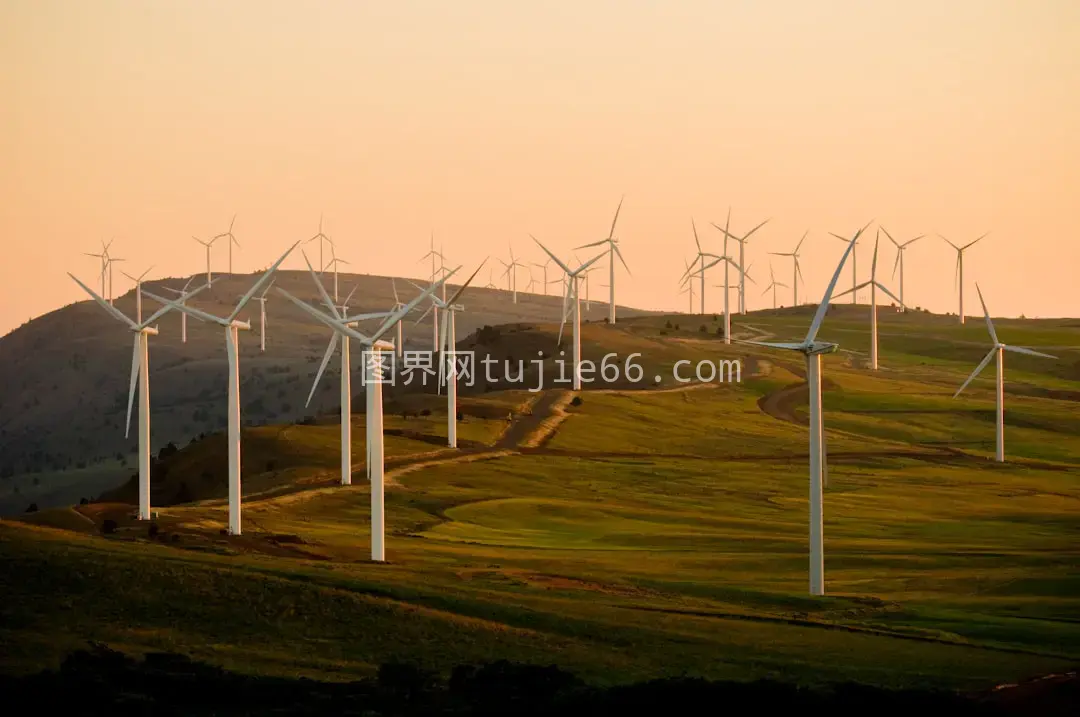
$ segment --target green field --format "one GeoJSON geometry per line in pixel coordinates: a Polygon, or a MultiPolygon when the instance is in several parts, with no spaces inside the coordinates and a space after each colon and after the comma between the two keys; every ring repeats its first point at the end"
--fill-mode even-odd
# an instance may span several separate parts
{"type": "MultiPolygon", "coordinates": [[[[243,672],[351,679],[397,659],[445,672],[457,664],[502,658],[565,667],[600,685],[687,674],[715,678],[773,677],[812,685],[851,680],[880,685],[978,688],[1073,667],[1080,656],[1080,327],[1061,322],[1001,321],[996,327],[1005,342],[1052,349],[1059,361],[1009,357],[1006,363],[1006,464],[994,463],[993,365],[958,399],[952,394],[989,347],[984,323],[912,313],[881,318],[881,371],[862,369],[858,359],[868,346],[866,306],[831,312],[821,336],[851,350],[826,357],[824,398],[829,464],[825,502],[826,598],[807,597],[807,433],[800,358],[694,335],[713,317],[651,317],[584,328],[586,355],[640,351],[647,375],[668,370],[675,359],[740,358],[758,365],[740,384],[673,390],[606,390],[590,385],[564,416],[539,394],[501,392],[470,397],[475,414],[461,424],[462,449],[445,449],[445,411],[405,419],[388,410],[387,564],[372,564],[362,415],[354,424],[354,486],[338,487],[338,425],[267,427],[245,431],[245,534],[225,537],[220,436],[207,437],[169,458],[166,481],[199,483],[199,501],[161,508],[156,539],[115,502],[51,511],[0,524],[0,554],[9,578],[0,612],[1,669],[20,673],[51,666],[90,639],[131,652],[172,650],[243,672]],[[529,445],[504,438],[506,409],[553,431],[529,445]],[[98,527],[108,517],[121,524],[115,535],[101,536],[98,527]]],[[[810,315],[798,312],[758,312],[733,325],[743,338],[801,339],[810,315]]]]}

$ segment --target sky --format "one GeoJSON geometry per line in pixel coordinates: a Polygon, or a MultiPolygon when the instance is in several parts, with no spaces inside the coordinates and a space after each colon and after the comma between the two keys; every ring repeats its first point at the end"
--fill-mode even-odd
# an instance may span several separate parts
{"type": "MultiPolygon", "coordinates": [[[[626,195],[616,232],[632,274],[617,274],[618,303],[653,309],[686,309],[678,281],[694,252],[692,220],[707,251],[723,253],[721,226],[731,210],[731,230],[738,235],[769,219],[747,244],[749,308],[767,308],[770,258],[778,281],[792,284],[790,259],[767,254],[791,250],[805,232],[802,296],[818,301],[844,247],[836,237],[875,221],[857,249],[860,282],[867,278],[878,224],[901,240],[927,234],[905,253],[907,303],[940,312],[956,310],[955,253],[938,235],[961,244],[990,233],[965,256],[966,314],[977,313],[976,281],[995,316],[1080,316],[1075,277],[1080,260],[1074,210],[1080,205],[1080,5],[1076,0],[612,0],[521,2],[202,0],[0,0],[0,238],[0,335],[45,312],[86,297],[66,272],[95,285],[102,239],[132,274],[153,267],[147,278],[189,275],[205,268],[205,254],[192,238],[224,233],[235,213],[235,271],[264,268],[294,242],[316,234],[320,218],[353,272],[421,277],[432,232],[450,264],[469,270],[485,257],[543,261],[530,233],[560,255],[606,236],[617,204],[626,195]]],[[[879,278],[897,293],[892,245],[882,236],[879,278]]],[[[708,310],[722,311],[722,291],[707,289],[708,310]]],[[[225,243],[214,248],[214,269],[226,268],[225,243]]],[[[117,273],[117,293],[133,285],[117,273]]],[[[302,268],[299,252],[283,267],[302,268]]]]}

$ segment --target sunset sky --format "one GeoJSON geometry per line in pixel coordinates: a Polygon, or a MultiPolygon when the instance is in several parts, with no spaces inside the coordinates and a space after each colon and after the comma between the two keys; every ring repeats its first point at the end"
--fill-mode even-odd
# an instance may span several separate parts
{"type": "MultiPolygon", "coordinates": [[[[719,231],[730,205],[737,234],[771,217],[747,247],[758,287],[748,292],[750,308],[766,307],[770,251],[789,251],[805,230],[803,295],[818,300],[844,246],[828,232],[849,233],[874,219],[901,238],[930,234],[907,252],[907,299],[914,305],[955,312],[954,253],[936,233],[962,244],[990,232],[965,258],[968,314],[977,314],[976,280],[995,315],[1080,316],[1076,277],[1080,264],[1080,3],[1075,0],[554,0],[527,2],[184,0],[0,0],[0,233],[0,333],[86,295],[65,275],[68,270],[94,286],[100,240],[115,237],[113,252],[134,272],[155,265],[150,278],[191,274],[204,268],[204,252],[192,239],[222,232],[236,213],[237,270],[263,268],[293,242],[315,234],[321,212],[342,256],[357,272],[418,276],[432,230],[450,262],[470,268],[488,254],[542,260],[530,232],[558,253],[605,236],[620,195],[627,195],[616,233],[633,274],[619,276],[620,304],[686,310],[677,283],[693,247],[691,218],[713,253],[723,249],[719,231]]],[[[860,274],[869,272],[874,228],[858,249],[860,274]]],[[[882,278],[892,287],[893,247],[882,245],[882,278]]],[[[790,261],[772,256],[778,280],[791,284],[790,261]]],[[[710,310],[721,310],[721,293],[711,288],[710,310]]],[[[117,274],[118,294],[132,285],[117,274]]],[[[303,266],[299,252],[285,268],[303,266]]],[[[225,268],[224,245],[214,263],[225,268]]]]}

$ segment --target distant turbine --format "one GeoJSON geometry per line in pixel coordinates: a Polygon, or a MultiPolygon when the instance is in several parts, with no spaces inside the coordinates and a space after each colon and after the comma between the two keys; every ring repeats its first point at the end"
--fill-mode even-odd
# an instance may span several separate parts
{"type": "MultiPolygon", "coordinates": [[[[456,325],[455,316],[458,311],[463,311],[465,306],[455,303],[471,283],[488,258],[485,258],[465,283],[454,293],[450,299],[445,301],[431,294],[429,297],[433,304],[443,310],[441,333],[443,343],[439,351],[440,362],[438,383],[440,392],[444,380],[447,387],[447,419],[448,447],[458,448],[457,433],[457,384],[458,366],[456,356],[447,357],[447,348],[452,354],[456,349],[456,325]]],[[[423,287],[416,287],[423,291],[423,287]]]]}
{"type": "Polygon", "coordinates": [[[106,283],[106,276],[108,264],[108,247],[112,242],[111,239],[108,245],[102,240],[102,253],[94,253],[84,252],[85,255],[98,258],[100,259],[100,294],[103,298],[107,296],[106,283]]]}
{"type": "MultiPolygon", "coordinates": [[[[278,292],[334,331],[334,336],[356,339],[371,351],[371,357],[364,363],[365,379],[368,470],[370,483],[371,519],[371,557],[373,561],[385,562],[384,459],[382,381],[379,353],[384,350],[392,350],[393,345],[380,339],[391,327],[445,281],[453,272],[433,284],[401,309],[392,313],[371,336],[364,335],[350,326],[351,318],[337,316],[337,309],[318,283],[324,303],[331,311],[329,315],[309,305],[279,287],[278,292]]],[[[343,376],[348,374],[348,357],[343,355],[343,376]]],[[[343,457],[343,474],[351,475],[351,457],[349,466],[345,466],[343,457]]],[[[345,439],[345,428],[343,427],[343,451],[350,445],[345,439]]],[[[352,418],[343,422],[348,426],[352,418]]],[[[341,390],[345,396],[346,386],[341,390]]]]}
{"type": "Polygon", "coordinates": [[[983,310],[989,333],[994,345],[976,368],[954,395],[955,399],[986,366],[995,355],[997,359],[996,386],[996,452],[995,457],[997,462],[1004,462],[1004,395],[1003,382],[1004,362],[1003,355],[1006,350],[1022,354],[1054,359],[1057,357],[1027,348],[1007,345],[1001,342],[998,338],[979,288],[976,282],[977,290],[983,310]]]}
{"type": "Polygon", "coordinates": [[[193,308],[184,303],[168,300],[147,292],[147,296],[169,307],[174,308],[206,321],[218,324],[224,328],[226,348],[229,362],[228,391],[228,482],[229,504],[228,531],[231,535],[241,535],[241,473],[240,469],[241,451],[238,338],[238,330],[250,330],[250,322],[237,320],[237,316],[260,289],[270,281],[274,272],[300,242],[292,245],[255,283],[227,317],[220,317],[193,308]]]}
{"type": "MultiPolygon", "coordinates": [[[[403,333],[402,318],[398,318],[394,324],[396,333],[395,342],[395,347],[396,355],[400,360],[403,356],[403,333]]],[[[396,312],[405,306],[400,299],[396,287],[396,281],[391,277],[394,304],[391,311],[396,312]]]]}
{"type": "Polygon", "coordinates": [[[825,316],[834,290],[846,259],[852,253],[857,239],[866,228],[858,231],[850,242],[839,263],[820,303],[805,339],[800,343],[780,343],[753,341],[741,341],[747,344],[802,352],[806,359],[806,376],[809,398],[809,518],[810,557],[809,564],[809,591],[812,596],[824,596],[823,496],[822,491],[823,465],[825,456],[824,427],[822,408],[821,373],[821,354],[836,352],[838,344],[818,341],[816,337],[825,316]]]}
{"type": "Polygon", "coordinates": [[[850,290],[838,294],[833,298],[838,298],[847,293],[856,291],[865,287],[869,287],[871,291],[871,370],[878,370],[878,348],[877,311],[876,290],[880,289],[895,301],[903,305],[902,301],[898,298],[887,288],[876,279],[876,267],[879,239],[879,234],[875,241],[871,276],[870,280],[859,285],[850,290]]]}
{"type": "MultiPolygon", "coordinates": [[[[857,253],[853,249],[851,254],[852,264],[852,288],[850,291],[852,298],[851,303],[853,304],[857,303],[857,253]]],[[[846,237],[832,232],[830,234],[845,243],[850,244],[852,240],[850,240],[846,237]]]]}
{"type": "Polygon", "coordinates": [[[227,238],[229,250],[228,253],[228,272],[231,276],[233,272],[232,249],[234,244],[240,249],[240,244],[233,234],[233,228],[236,217],[235,213],[229,225],[228,231],[224,233],[214,236],[214,242],[218,239],[227,238]]]}
{"type": "Polygon", "coordinates": [[[721,257],[711,253],[704,252],[700,243],[698,235],[696,231],[696,224],[692,217],[691,221],[693,234],[697,251],[696,255],[687,272],[684,276],[689,275],[695,266],[701,265],[691,274],[699,277],[701,290],[699,297],[701,308],[701,314],[705,314],[705,273],[707,269],[719,263],[721,257]],[[706,265],[706,259],[713,259],[712,262],[706,265]]]}
{"type": "Polygon", "coordinates": [[[324,243],[329,243],[332,249],[334,243],[332,239],[323,232],[323,216],[321,213],[317,234],[304,241],[305,244],[315,241],[319,241],[319,273],[322,274],[326,269],[326,265],[324,259],[324,243]]]}
{"type": "Polygon", "coordinates": [[[136,323],[142,323],[142,296],[141,287],[142,281],[146,274],[152,270],[153,266],[151,266],[137,277],[127,273],[128,272],[122,272],[125,276],[135,282],[136,310],[136,323]]]}
{"type": "MultiPolygon", "coordinates": [[[[436,281],[441,268],[445,273],[444,261],[445,261],[441,251],[435,249],[434,240],[432,231],[430,239],[430,251],[419,259],[420,263],[429,257],[431,258],[431,273],[429,279],[433,284],[436,281]],[[437,258],[439,262],[437,266],[436,262],[437,258]]],[[[437,352],[440,346],[439,339],[439,334],[438,309],[435,308],[432,319],[432,351],[437,352]]]]}
{"type": "Polygon", "coordinates": [[[773,268],[770,262],[770,276],[771,282],[767,288],[763,291],[763,295],[771,290],[773,299],[773,308],[775,311],[778,307],[777,295],[776,288],[788,288],[787,285],[777,282],[774,277],[773,268]]]}
{"type": "Polygon", "coordinates": [[[119,262],[125,261],[125,259],[113,257],[109,256],[106,249],[106,266],[108,273],[108,300],[111,306],[114,304],[113,275],[113,264],[119,262]]]}
{"type": "Polygon", "coordinates": [[[512,244],[509,249],[510,255],[510,262],[508,263],[500,259],[499,261],[506,267],[504,274],[507,278],[508,282],[508,288],[512,293],[512,303],[517,304],[517,282],[516,280],[518,267],[525,267],[526,265],[517,261],[512,250],[512,244]]]}
{"type": "Polygon", "coordinates": [[[266,314],[266,306],[267,294],[274,283],[273,279],[255,300],[259,302],[260,308],[260,351],[265,353],[267,323],[266,314]]]}
{"type": "Polygon", "coordinates": [[[956,274],[954,278],[959,290],[959,322],[964,325],[965,321],[963,299],[964,295],[963,272],[963,253],[976,243],[989,234],[989,231],[975,240],[963,246],[958,246],[943,236],[938,235],[957,251],[957,255],[956,274]]]}
{"type": "Polygon", "coordinates": [[[741,286],[743,269],[741,264],[736,264],[728,252],[728,246],[730,219],[730,208],[728,214],[724,228],[720,228],[716,223],[712,224],[724,234],[724,254],[711,264],[715,264],[720,261],[724,262],[724,308],[723,312],[724,318],[724,323],[723,327],[725,344],[731,344],[730,299],[730,270],[733,266],[739,273],[741,286]]]}
{"type": "MultiPolygon", "coordinates": [[[[610,293],[608,319],[610,324],[614,324],[616,320],[615,269],[614,261],[616,256],[630,275],[630,271],[618,247],[618,240],[614,236],[614,231],[624,197],[619,202],[607,239],[583,245],[575,248],[582,249],[607,244],[609,264],[609,287],[610,293]]],[[[588,297],[587,281],[586,277],[586,294],[588,297]]]]}
{"type": "MultiPolygon", "coordinates": [[[[89,288],[73,275],[68,275],[112,316],[128,326],[135,333],[125,428],[125,438],[129,436],[130,423],[136,383],[139,383],[139,487],[138,520],[147,520],[151,519],[150,508],[150,416],[148,360],[148,335],[158,335],[158,328],[151,326],[157,319],[172,310],[173,306],[166,306],[154,313],[145,321],[133,321],[89,288]]],[[[205,289],[209,285],[204,285],[184,295],[180,298],[185,301],[205,289]]]]}
{"type": "Polygon", "coordinates": [[[680,285],[686,287],[679,293],[688,293],[689,303],[689,308],[688,313],[693,315],[694,297],[693,280],[694,276],[691,272],[693,264],[690,260],[684,259],[686,269],[683,275],[680,285]]]}
{"type": "MultiPolygon", "coordinates": [[[[184,303],[184,296],[195,277],[191,276],[180,290],[169,287],[162,287],[164,290],[182,298],[177,300],[180,305],[184,303]]],[[[187,313],[180,311],[181,317],[182,343],[186,343],[187,337],[187,313]]]]}
{"type": "MultiPolygon", "coordinates": [[[[550,258],[542,264],[536,263],[532,263],[532,266],[536,267],[542,270],[543,274],[544,297],[548,295],[548,288],[549,283],[547,275],[547,269],[551,262],[550,258]]],[[[494,284],[489,281],[489,285],[485,288],[495,288],[494,284]]],[[[490,277],[490,270],[489,272],[489,279],[490,277]]]]}
{"type": "Polygon", "coordinates": [[[212,238],[208,242],[193,236],[194,239],[205,247],[207,283],[212,283],[211,260],[211,250],[212,246],[216,240],[216,238],[212,238]]]}
{"type": "Polygon", "coordinates": [[[892,274],[895,278],[897,268],[899,268],[900,277],[899,282],[899,296],[902,312],[906,312],[906,305],[904,301],[904,251],[907,247],[926,235],[921,235],[901,243],[897,242],[885,228],[881,226],[881,231],[893,242],[897,249],[897,253],[892,274]]]}
{"type": "Polygon", "coordinates": [[[799,306],[798,297],[798,283],[802,278],[798,252],[809,231],[806,231],[792,252],[770,252],[771,255],[792,257],[794,265],[793,274],[793,306],[799,306]]]}
{"type": "Polygon", "coordinates": [[[566,287],[563,297],[563,308],[558,340],[561,345],[561,337],[568,313],[567,308],[568,302],[572,301],[571,310],[573,314],[573,345],[572,349],[573,371],[572,386],[575,391],[581,390],[580,357],[580,330],[581,318],[579,292],[579,287],[581,274],[591,265],[603,257],[602,253],[572,270],[552,253],[534,237],[530,236],[552,259],[565,273],[567,280],[566,287]]]}
{"type": "Polygon", "coordinates": [[[336,248],[331,244],[331,252],[332,258],[327,266],[333,268],[333,286],[334,290],[333,294],[333,298],[335,302],[339,301],[338,265],[344,264],[348,266],[349,262],[336,256],[336,248]]]}
{"type": "MultiPolygon", "coordinates": [[[[745,278],[748,278],[745,273],[747,266],[745,262],[745,246],[750,237],[762,227],[771,220],[767,219],[740,237],[723,229],[725,235],[739,244],[739,257],[738,266],[742,269],[744,273],[740,275],[739,294],[739,314],[746,314],[745,278]]],[[[730,208],[729,210],[729,219],[730,217],[730,208]]]]}

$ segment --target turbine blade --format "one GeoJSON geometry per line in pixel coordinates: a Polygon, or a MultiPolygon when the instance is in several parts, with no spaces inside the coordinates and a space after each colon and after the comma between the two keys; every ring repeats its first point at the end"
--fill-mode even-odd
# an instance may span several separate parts
{"type": "Polygon", "coordinates": [[[231,321],[202,311],[180,303],[176,300],[169,300],[144,290],[142,294],[168,307],[185,313],[192,317],[218,324],[224,326],[230,325],[231,321]]]}
{"type": "Polygon", "coordinates": [[[460,269],[460,267],[451,270],[403,307],[393,312],[370,338],[370,342],[376,341],[387,331],[394,326],[396,322],[413,310],[420,302],[429,297],[460,269]]]}
{"type": "Polygon", "coordinates": [[[693,233],[699,256],[702,252],[702,250],[696,229],[696,224],[692,218],[692,225],[693,233]]]}
{"type": "Polygon", "coordinates": [[[613,239],[614,235],[614,231],[621,208],[623,202],[625,198],[624,194],[620,199],[619,203],[616,210],[609,233],[609,239],[613,239]]]}
{"type": "Polygon", "coordinates": [[[780,349],[801,351],[805,348],[805,344],[790,342],[767,342],[747,340],[736,340],[737,343],[764,347],[780,349]]]}
{"type": "Polygon", "coordinates": [[[574,273],[575,275],[580,274],[588,267],[593,264],[604,256],[604,252],[596,256],[592,259],[586,262],[580,266],[574,273]]]}
{"type": "Polygon", "coordinates": [[[748,232],[742,237],[742,241],[745,241],[749,239],[749,237],[761,228],[770,221],[770,219],[766,219],[758,225],[748,232]]]}
{"type": "MultiPolygon", "coordinates": [[[[152,325],[162,316],[177,307],[171,305],[167,305],[152,314],[139,325],[139,328],[144,328],[152,325]]],[[[182,293],[174,301],[178,306],[210,287],[213,282],[209,282],[186,293],[182,293]]],[[[145,296],[150,296],[144,288],[141,293],[145,296]]]]}
{"type": "Polygon", "coordinates": [[[898,268],[901,260],[901,250],[898,249],[894,263],[894,267],[891,274],[891,277],[895,277],[898,268]]]}
{"type": "Polygon", "coordinates": [[[534,241],[537,244],[544,250],[553,261],[568,274],[572,273],[568,266],[561,261],[549,250],[532,235],[530,233],[530,236],[534,241]]]}
{"type": "Polygon", "coordinates": [[[617,244],[612,244],[615,253],[626,270],[628,274],[632,276],[632,274],[617,244]]]}
{"type": "Polygon", "coordinates": [[[309,270],[309,272],[317,288],[324,305],[328,307],[335,319],[341,318],[337,307],[328,294],[319,277],[314,271],[312,266],[306,255],[302,250],[302,255],[309,270]]]}
{"type": "Polygon", "coordinates": [[[882,284],[880,282],[874,281],[873,284],[884,293],[893,300],[896,301],[899,306],[904,307],[904,305],[902,301],[886,287],[882,284]]]}
{"type": "Polygon", "coordinates": [[[980,289],[977,282],[976,284],[977,291],[984,313],[984,315],[991,338],[995,344],[999,344],[1000,342],[997,336],[991,319],[980,289]]]}
{"type": "Polygon", "coordinates": [[[437,305],[433,302],[414,324],[417,325],[421,323],[436,306],[437,305]]]}
{"type": "Polygon", "coordinates": [[[876,266],[878,254],[879,242],[880,237],[878,235],[875,240],[874,250],[872,259],[872,263],[871,280],[876,279],[876,266]]]}
{"type": "Polygon", "coordinates": [[[804,343],[809,344],[814,341],[822,323],[837,282],[848,257],[854,249],[857,241],[863,232],[869,226],[870,222],[861,228],[850,241],[837,267],[814,317],[804,343]]]}
{"type": "Polygon", "coordinates": [[[351,299],[360,285],[355,285],[346,297],[344,303],[343,301],[343,306],[348,306],[351,299]]]}
{"type": "Polygon", "coordinates": [[[324,372],[336,348],[340,335],[336,332],[332,332],[331,337],[319,368],[316,375],[305,404],[305,408],[309,405],[324,372]]]}
{"type": "Polygon", "coordinates": [[[396,282],[394,278],[392,278],[392,288],[395,304],[400,304],[400,300],[398,292],[396,288],[396,282]]]}
{"type": "Polygon", "coordinates": [[[292,295],[283,288],[278,287],[276,292],[288,299],[314,318],[332,329],[336,332],[344,334],[359,341],[368,346],[373,340],[369,337],[365,335],[311,306],[305,302],[292,295]]]}
{"type": "Polygon", "coordinates": [[[597,246],[608,243],[609,239],[606,239],[576,247],[574,249],[592,248],[591,247],[597,246]]]}
{"type": "Polygon", "coordinates": [[[991,360],[998,348],[994,347],[988,352],[984,358],[967,379],[954,394],[953,398],[956,398],[986,366],[991,360]]]}
{"type": "Polygon", "coordinates": [[[887,230],[885,227],[879,227],[880,231],[885,233],[887,237],[897,248],[901,248],[901,245],[893,237],[887,230]]]}
{"type": "Polygon", "coordinates": [[[125,438],[129,437],[130,422],[136,385],[139,377],[141,345],[141,333],[135,333],[130,376],[129,389],[125,427],[125,438]]]}
{"type": "Polygon", "coordinates": [[[1029,349],[1029,348],[1006,345],[1002,348],[1006,350],[1026,355],[1029,355],[1053,359],[1058,359],[1058,357],[1029,349]]]}
{"type": "Polygon", "coordinates": [[[244,296],[235,308],[228,318],[230,322],[235,319],[239,313],[251,299],[259,289],[271,279],[274,273],[280,265],[298,245],[300,241],[297,241],[283,253],[279,259],[261,276],[244,296]]]}
{"type": "Polygon", "coordinates": [[[961,248],[961,250],[965,250],[980,241],[990,233],[988,232],[966,245],[961,248]]]}
{"type": "Polygon", "coordinates": [[[446,303],[451,306],[452,306],[470,284],[488,259],[486,257],[469,278],[453,295],[446,303]]]}

